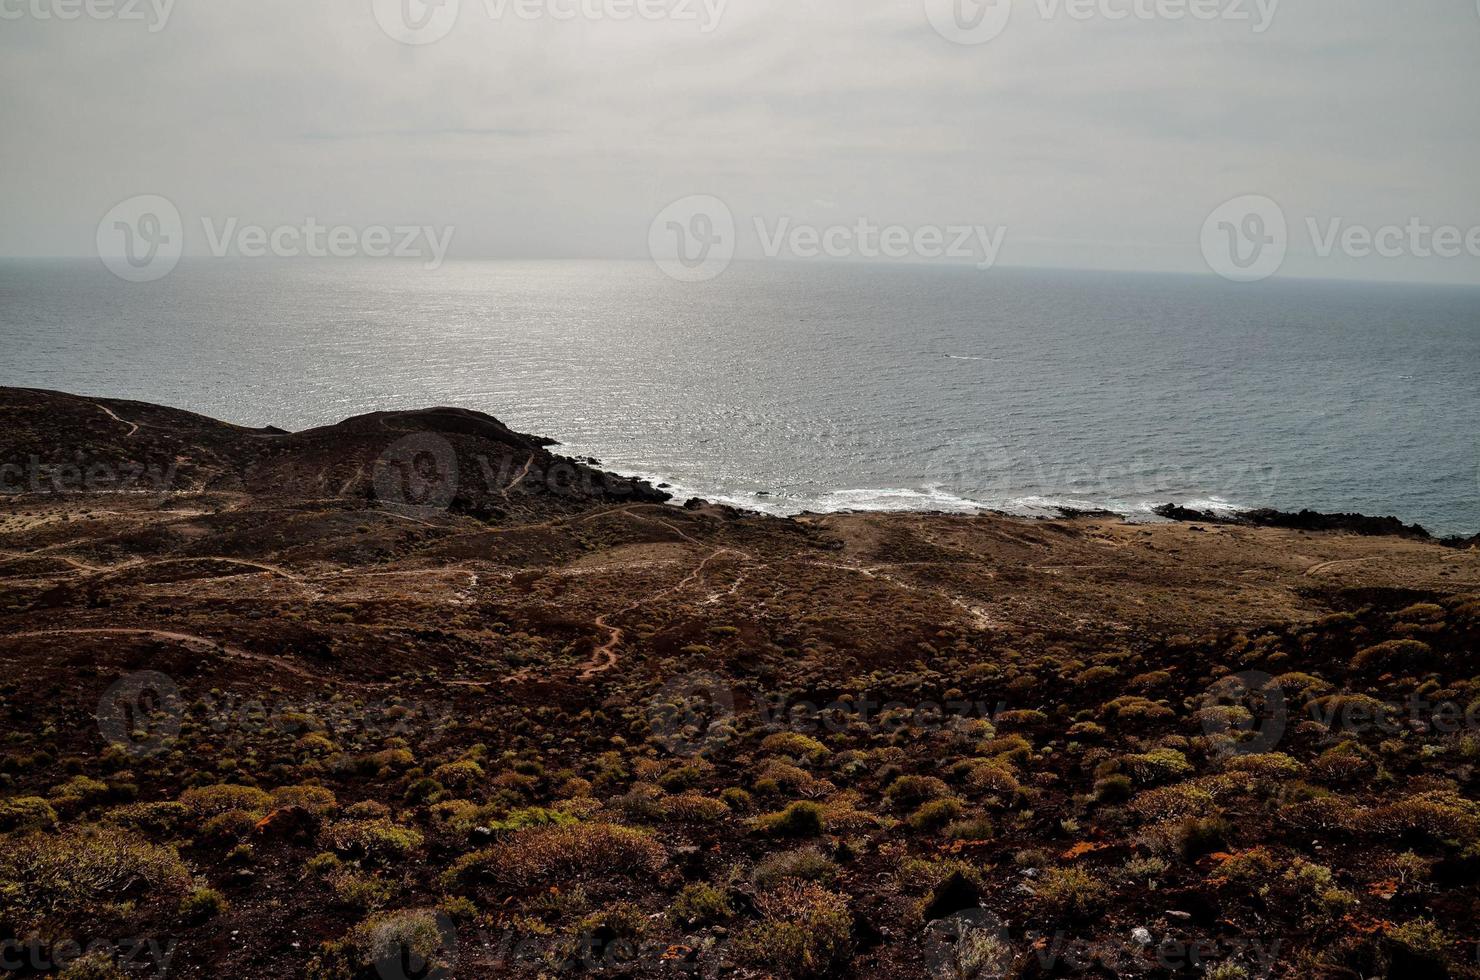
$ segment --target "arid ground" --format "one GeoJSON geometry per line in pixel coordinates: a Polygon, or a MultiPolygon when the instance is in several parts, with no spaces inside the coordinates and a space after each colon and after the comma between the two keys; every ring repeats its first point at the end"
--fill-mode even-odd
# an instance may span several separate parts
{"type": "Polygon", "coordinates": [[[305,433],[247,429],[154,405],[0,388],[0,924],[5,968],[19,975],[350,978],[599,976],[860,977],[1477,977],[1480,897],[1480,550],[1405,537],[1197,522],[1131,524],[1106,514],[1037,522],[996,516],[850,514],[779,519],[677,501],[475,413],[451,409],[369,415],[305,433]]]}

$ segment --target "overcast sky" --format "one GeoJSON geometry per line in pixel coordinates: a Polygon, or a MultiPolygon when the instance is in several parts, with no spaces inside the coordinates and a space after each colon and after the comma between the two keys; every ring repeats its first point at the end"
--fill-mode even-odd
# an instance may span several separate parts
{"type": "Polygon", "coordinates": [[[553,0],[517,15],[518,0],[465,0],[444,38],[416,46],[391,38],[376,15],[377,0],[177,0],[166,17],[142,0],[138,20],[40,17],[84,0],[0,0],[0,255],[92,255],[99,218],[132,194],[163,194],[184,216],[188,252],[205,250],[202,218],[270,226],[304,222],[455,227],[450,257],[645,257],[654,215],[685,194],[715,195],[735,213],[742,257],[762,254],[754,219],[764,223],[1006,226],[1002,264],[1208,271],[1199,240],[1209,213],[1232,197],[1257,193],[1278,202],[1290,222],[1290,254],[1281,274],[1480,282],[1480,257],[1315,257],[1306,224],[1480,226],[1480,11],[1475,0],[1282,0],[1262,33],[1257,0],[1202,0],[1217,20],[1142,18],[1155,0],[1107,0],[1086,19],[1044,12],[1054,0],[1017,0],[1000,35],[979,44],[956,44],[935,27],[949,0],[668,0],[684,7],[661,21],[555,16],[583,4],[612,15],[636,0],[553,0]]]}

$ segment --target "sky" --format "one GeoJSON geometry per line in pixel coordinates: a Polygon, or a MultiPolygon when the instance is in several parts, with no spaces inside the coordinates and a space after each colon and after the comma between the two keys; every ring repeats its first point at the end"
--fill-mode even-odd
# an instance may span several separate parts
{"type": "Polygon", "coordinates": [[[241,226],[301,228],[305,225],[451,230],[445,258],[646,258],[677,201],[679,226],[701,234],[685,201],[722,201],[738,258],[870,260],[867,229],[905,228],[902,261],[952,261],[921,228],[935,229],[979,260],[1005,265],[1480,283],[1480,2],[1466,0],[1012,0],[1010,7],[970,0],[440,0],[99,0],[0,0],[0,256],[96,256],[100,224],[121,201],[157,194],[179,209],[185,254],[238,253],[241,226]],[[1268,201],[1285,227],[1277,269],[1209,259],[1275,240],[1268,201]],[[1438,251],[1425,229],[1453,229],[1438,251]],[[1383,254],[1364,254],[1364,234],[1383,244],[1383,254]]]}

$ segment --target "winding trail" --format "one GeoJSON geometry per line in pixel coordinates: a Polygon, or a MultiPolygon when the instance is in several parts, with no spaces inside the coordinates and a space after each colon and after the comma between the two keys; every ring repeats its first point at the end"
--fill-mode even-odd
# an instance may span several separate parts
{"type": "MultiPolygon", "coordinates": [[[[743,560],[754,561],[754,556],[739,550],[725,547],[717,549],[697,564],[693,571],[677,584],[635,602],[620,610],[595,617],[595,625],[609,633],[607,642],[595,650],[579,676],[579,680],[588,681],[615,668],[620,661],[615,649],[625,637],[625,630],[608,622],[611,618],[621,616],[680,591],[699,579],[708,565],[722,555],[729,554],[740,556],[743,560]]],[[[693,540],[679,531],[680,535],[689,540],[693,540]]]]}
{"type": "Polygon", "coordinates": [[[139,429],[141,424],[132,422],[119,417],[116,413],[102,404],[94,402],[93,405],[112,419],[119,423],[130,427],[130,431],[125,434],[125,438],[129,438],[135,435],[139,429]]]}

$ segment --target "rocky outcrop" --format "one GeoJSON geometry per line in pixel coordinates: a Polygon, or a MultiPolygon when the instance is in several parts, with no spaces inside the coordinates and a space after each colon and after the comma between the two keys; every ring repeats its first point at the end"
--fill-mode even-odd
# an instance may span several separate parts
{"type": "MultiPolygon", "coordinates": [[[[1196,510],[1169,503],[1154,509],[1158,516],[1180,522],[1281,528],[1306,531],[1327,531],[1372,536],[1391,536],[1422,540],[1435,540],[1433,535],[1421,525],[1404,523],[1394,516],[1376,517],[1354,513],[1328,514],[1305,509],[1298,512],[1286,512],[1268,508],[1222,514],[1196,510]]],[[[1480,545],[1480,534],[1469,537],[1451,536],[1438,540],[1446,546],[1464,548],[1480,545]]]]}

